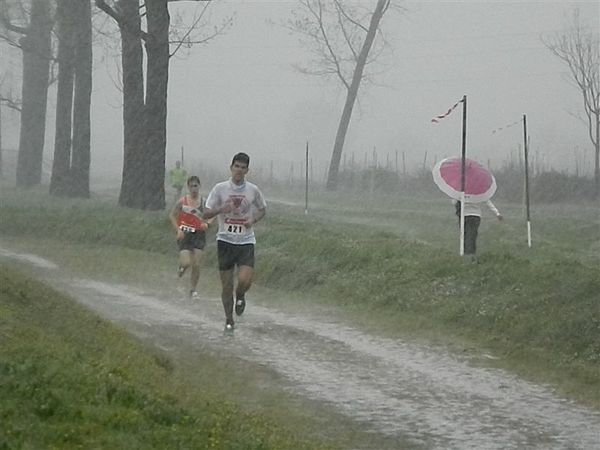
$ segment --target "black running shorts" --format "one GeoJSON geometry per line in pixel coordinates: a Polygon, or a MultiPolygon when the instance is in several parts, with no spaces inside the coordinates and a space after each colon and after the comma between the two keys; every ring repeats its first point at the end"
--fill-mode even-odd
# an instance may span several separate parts
{"type": "Polygon", "coordinates": [[[254,267],[254,244],[243,244],[241,245],[233,244],[219,240],[217,242],[219,271],[225,271],[233,269],[236,266],[247,266],[254,267]]]}
{"type": "Polygon", "coordinates": [[[179,251],[187,250],[192,251],[196,249],[203,250],[206,242],[205,235],[205,231],[198,231],[194,232],[184,232],[184,238],[178,241],[179,251]]]}

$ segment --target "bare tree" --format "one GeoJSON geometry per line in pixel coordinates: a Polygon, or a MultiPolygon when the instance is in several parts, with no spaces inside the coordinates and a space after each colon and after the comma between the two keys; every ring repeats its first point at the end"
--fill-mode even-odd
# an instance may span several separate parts
{"type": "Polygon", "coordinates": [[[568,66],[570,72],[571,80],[582,94],[583,106],[590,139],[595,149],[595,163],[594,168],[595,194],[596,198],[600,198],[600,35],[597,27],[587,30],[581,25],[579,17],[579,10],[575,9],[573,13],[572,20],[566,32],[544,40],[544,43],[548,49],[568,66]]]}
{"type": "Polygon", "coordinates": [[[89,197],[90,151],[90,109],[92,85],[92,37],[91,0],[57,0],[58,42],[59,40],[58,57],[59,69],[58,78],[56,126],[53,165],[50,186],[50,194],[65,196],[89,197]]]}
{"type": "MultiPolygon", "coordinates": [[[[4,106],[20,113],[21,109],[20,102],[15,102],[9,92],[9,95],[0,92],[0,177],[5,176],[4,163],[4,151],[2,133],[3,128],[2,121],[4,120],[2,116],[2,110],[4,106]]],[[[4,82],[0,81],[0,91],[2,91],[3,86],[4,82]]]]}
{"type": "Polygon", "coordinates": [[[380,29],[380,22],[390,7],[392,0],[377,0],[373,11],[362,12],[339,0],[328,1],[324,0],[299,0],[300,9],[294,12],[295,18],[288,23],[288,28],[301,35],[311,49],[315,58],[311,68],[298,67],[301,72],[312,75],[337,78],[347,91],[346,99],[338,127],[331,158],[327,180],[327,188],[334,191],[337,187],[340,162],[347,132],[360,85],[366,76],[365,67],[375,60],[385,42],[380,29]],[[378,34],[381,45],[373,56],[371,53],[378,34]]]}
{"type": "MultiPolygon", "coordinates": [[[[116,21],[121,34],[123,94],[124,155],[121,190],[118,203],[122,206],[140,209],[165,209],[164,179],[165,173],[167,98],[169,59],[178,49],[192,45],[195,41],[188,32],[171,39],[170,30],[171,19],[167,4],[172,0],[146,0],[141,5],[139,0],[96,0],[96,5],[116,21]],[[146,70],[143,69],[144,49],[146,56],[146,70]],[[174,52],[170,54],[170,44],[175,46],[174,52]]],[[[198,0],[206,3],[210,0],[198,0]]]]}
{"type": "Polygon", "coordinates": [[[103,11],[115,20],[119,28],[121,36],[121,53],[123,104],[123,161],[122,176],[119,205],[133,208],[144,209],[145,202],[143,199],[145,188],[142,184],[145,170],[143,133],[144,95],[143,52],[142,41],[146,33],[142,31],[138,0],[122,0],[113,6],[109,5],[103,0],[96,0],[96,5],[103,11]]]}
{"type": "Polygon", "coordinates": [[[169,41],[171,49],[170,52],[170,57],[174,57],[179,53],[185,53],[180,50],[189,50],[194,46],[207,44],[233,26],[234,19],[234,15],[228,16],[222,19],[221,22],[215,25],[209,13],[209,6],[212,0],[169,0],[171,3],[189,1],[195,1],[202,4],[202,7],[197,8],[192,17],[179,13],[172,15],[169,41]]]}
{"type": "Polygon", "coordinates": [[[2,128],[2,102],[0,99],[0,178],[2,178],[4,172],[3,167],[3,153],[2,146],[3,148],[2,128]]]}
{"type": "Polygon", "coordinates": [[[0,22],[11,43],[22,50],[23,58],[23,69],[20,134],[17,167],[17,186],[28,187],[40,184],[41,180],[43,151],[45,135],[46,111],[50,73],[51,49],[51,33],[53,26],[50,0],[31,0],[30,11],[25,11],[24,2],[14,2],[10,6],[7,0],[1,0],[0,5],[0,22]],[[22,12],[19,23],[11,16],[9,6],[17,7],[22,12]],[[20,36],[19,39],[10,40],[8,34],[20,36]]]}

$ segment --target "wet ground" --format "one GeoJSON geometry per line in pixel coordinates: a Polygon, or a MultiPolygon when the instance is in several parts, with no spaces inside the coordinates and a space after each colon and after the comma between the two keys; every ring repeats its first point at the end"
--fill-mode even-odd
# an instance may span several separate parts
{"type": "Polygon", "coordinates": [[[409,447],[417,449],[600,449],[600,413],[559,398],[548,388],[524,381],[507,372],[489,367],[482,363],[485,357],[454,355],[435,347],[374,336],[343,324],[304,314],[291,314],[253,303],[250,297],[246,312],[238,319],[234,337],[223,336],[223,311],[219,298],[202,298],[196,301],[186,300],[183,292],[172,297],[143,291],[127,285],[114,285],[91,279],[78,279],[65,276],[57,265],[38,256],[14,252],[0,248],[0,260],[19,260],[37,267],[43,276],[101,315],[126,326],[132,333],[168,351],[185,343],[191,348],[216,352],[257,367],[266,367],[278,374],[283,389],[314,402],[323,402],[346,416],[356,426],[399,442],[409,442],[409,447]]]}

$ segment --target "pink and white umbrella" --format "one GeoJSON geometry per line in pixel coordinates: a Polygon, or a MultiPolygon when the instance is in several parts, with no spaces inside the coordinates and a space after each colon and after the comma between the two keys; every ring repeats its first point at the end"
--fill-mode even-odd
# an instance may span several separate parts
{"type": "MultiPolygon", "coordinates": [[[[465,161],[465,201],[476,203],[489,200],[495,192],[497,187],[495,179],[491,172],[476,161],[466,158],[465,161]]],[[[438,162],[432,170],[434,181],[441,190],[453,199],[460,200],[462,196],[461,187],[461,175],[462,159],[459,157],[449,157],[438,162]]]]}

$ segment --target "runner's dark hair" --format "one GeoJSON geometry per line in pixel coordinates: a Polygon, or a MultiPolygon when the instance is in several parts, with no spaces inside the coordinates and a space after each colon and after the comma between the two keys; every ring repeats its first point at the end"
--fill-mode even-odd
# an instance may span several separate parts
{"type": "Polygon", "coordinates": [[[233,164],[237,161],[243,163],[244,163],[249,166],[250,158],[246,153],[240,152],[233,156],[231,165],[233,166],[233,164]]]}
{"type": "Polygon", "coordinates": [[[187,185],[191,184],[190,183],[195,181],[196,183],[200,185],[201,184],[200,181],[199,177],[195,175],[191,175],[187,180],[187,185]]]}

